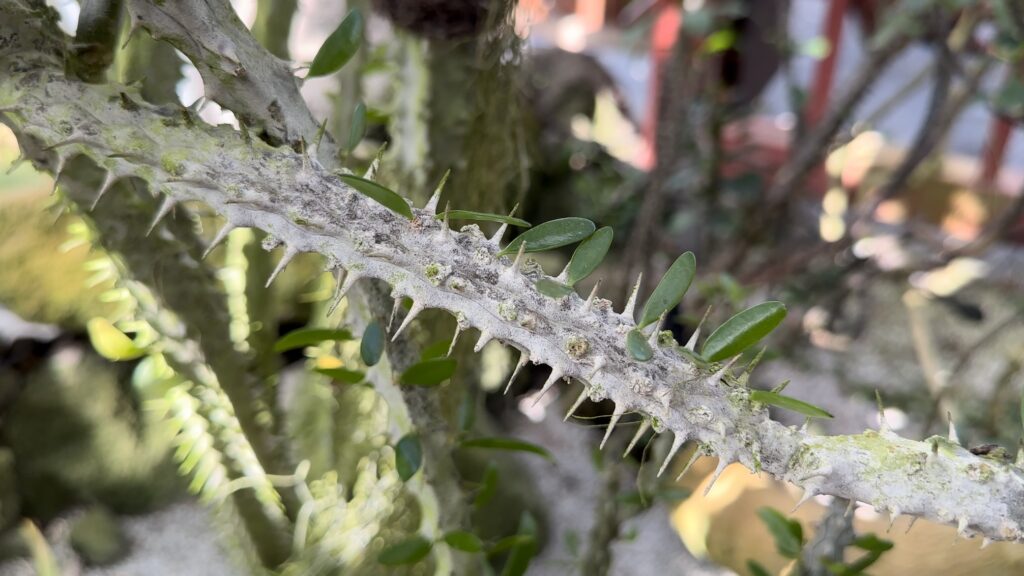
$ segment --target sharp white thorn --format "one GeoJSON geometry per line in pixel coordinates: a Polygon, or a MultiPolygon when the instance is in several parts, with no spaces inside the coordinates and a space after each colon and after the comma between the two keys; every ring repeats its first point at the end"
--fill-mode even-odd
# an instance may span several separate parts
{"type": "Polygon", "coordinates": [[[629,455],[629,454],[644,435],[652,426],[651,421],[648,419],[644,418],[634,436],[629,443],[623,454],[623,458],[629,455]]]}
{"type": "Polygon", "coordinates": [[[686,435],[678,432],[674,432],[674,439],[669,451],[664,460],[658,472],[657,477],[661,477],[671,461],[675,456],[686,440],[686,435]]]}
{"type": "Polygon", "coordinates": [[[503,274],[514,274],[518,269],[521,263],[526,249],[527,243],[525,241],[521,243],[517,253],[510,267],[503,272],[503,274]]]}
{"type": "Polygon", "coordinates": [[[229,222],[220,229],[202,254],[201,259],[205,260],[214,249],[227,238],[228,234],[236,227],[229,222]]]}
{"type": "Polygon", "coordinates": [[[437,209],[443,189],[450,174],[450,168],[443,175],[431,197],[424,207],[424,210],[431,214],[436,214],[437,209]]]}
{"type": "Polygon", "coordinates": [[[462,326],[457,323],[453,337],[445,357],[450,357],[458,340],[460,334],[462,330],[462,326]]]}
{"type": "Polygon", "coordinates": [[[818,494],[816,489],[808,487],[804,489],[803,494],[791,511],[791,514],[795,512],[804,504],[818,494]]]}
{"type": "Polygon", "coordinates": [[[474,352],[480,352],[493,338],[490,332],[485,330],[481,332],[480,336],[477,342],[474,346],[474,352]]]}
{"type": "Polygon", "coordinates": [[[440,231],[442,238],[449,238],[451,234],[450,226],[449,213],[449,206],[451,205],[446,204],[441,229],[440,231]]]}
{"type": "Polygon", "coordinates": [[[517,376],[521,370],[529,360],[529,354],[526,352],[521,352],[520,358],[514,370],[509,379],[504,391],[504,395],[508,393],[512,384],[517,376]]]}
{"type": "Polygon", "coordinates": [[[655,323],[652,331],[648,339],[648,344],[652,347],[656,347],[658,343],[658,339],[660,331],[667,314],[667,312],[664,312],[655,323]]]}
{"type": "Polygon", "coordinates": [[[688,461],[681,472],[677,476],[675,480],[676,482],[680,481],[689,470],[695,462],[699,459],[703,452],[702,446],[698,445],[688,461]]]}
{"type": "Polygon", "coordinates": [[[265,285],[265,288],[269,288],[278,275],[279,275],[297,254],[298,250],[290,246],[288,246],[285,251],[280,260],[268,279],[265,285]]]}
{"type": "Polygon", "coordinates": [[[711,311],[712,307],[709,305],[693,333],[686,343],[685,348],[694,353],[698,341],[701,330],[711,311]]]}
{"type": "Polygon", "coordinates": [[[331,316],[335,311],[346,294],[355,282],[359,279],[359,275],[354,273],[349,273],[343,268],[339,268],[336,278],[336,288],[330,305],[327,312],[327,316],[331,316]]]}
{"type": "Polygon", "coordinates": [[[916,522],[918,518],[918,516],[911,516],[911,518],[905,531],[905,533],[909,533],[909,532],[916,522]]]}
{"type": "Polygon", "coordinates": [[[898,507],[893,507],[890,513],[890,519],[888,527],[886,531],[887,533],[891,532],[894,525],[901,515],[901,509],[898,507]]]}
{"type": "Polygon", "coordinates": [[[367,180],[373,180],[379,167],[380,163],[380,155],[378,154],[364,173],[363,178],[367,180]]]}
{"type": "Polygon", "coordinates": [[[393,306],[386,329],[389,333],[393,327],[393,323],[402,305],[403,299],[401,296],[395,295],[393,299],[393,306]]]}
{"type": "Polygon", "coordinates": [[[724,376],[738,359],[740,357],[738,356],[731,358],[728,363],[712,375],[709,382],[713,385],[719,384],[724,376]]]}
{"type": "Polygon", "coordinates": [[[500,244],[504,235],[507,231],[508,225],[507,223],[502,223],[494,234],[490,237],[488,241],[493,245],[498,248],[500,248],[500,244]]]}
{"type": "Polygon", "coordinates": [[[602,450],[610,437],[615,427],[625,412],[625,405],[621,402],[616,405],[607,427],[605,434],[598,448],[602,450]]]}
{"type": "Polygon", "coordinates": [[[421,304],[415,301],[402,322],[402,323],[394,334],[391,340],[392,342],[396,341],[399,336],[409,324],[426,308],[421,304]]]}
{"type": "Polygon", "coordinates": [[[601,286],[603,279],[599,279],[595,284],[592,289],[584,304],[583,309],[585,311],[590,310],[592,306],[599,288],[601,286]]]}
{"type": "MultiPolygon", "coordinates": [[[[702,494],[706,497],[709,494],[720,476],[724,470],[730,463],[725,457],[720,457],[718,463],[709,483],[702,494]]],[[[804,497],[808,497],[806,491],[804,497]]]]}
{"type": "Polygon", "coordinates": [[[952,443],[959,445],[960,443],[955,426],[951,413],[947,412],[947,416],[949,423],[948,440],[952,443]]]}
{"type": "Polygon", "coordinates": [[[145,235],[149,236],[162,219],[174,208],[176,201],[172,196],[166,195],[163,201],[157,211],[145,235]]]}
{"type": "Polygon", "coordinates": [[[957,532],[958,536],[965,537],[969,522],[968,518],[965,516],[963,516],[958,519],[957,532]]]}
{"type": "Polygon", "coordinates": [[[592,380],[603,368],[606,364],[606,358],[603,356],[599,356],[594,359],[593,369],[588,378],[588,380],[592,380]]]}
{"type": "Polygon", "coordinates": [[[585,386],[584,389],[576,400],[570,408],[563,419],[563,422],[567,421],[575,412],[589,396],[589,395],[587,390],[585,386]]]}
{"type": "Polygon", "coordinates": [[[987,548],[987,547],[993,543],[993,541],[989,538],[985,537],[982,541],[980,548],[983,549],[987,548]]]}
{"type": "Polygon", "coordinates": [[[116,173],[112,171],[108,171],[89,209],[90,212],[94,210],[101,199],[106,193],[117,179],[116,173]]]}
{"type": "Polygon", "coordinates": [[[550,375],[539,392],[536,396],[532,405],[535,406],[555,384],[558,380],[562,378],[563,373],[560,369],[553,367],[550,375]]]}
{"type": "Polygon", "coordinates": [[[630,319],[630,320],[634,320],[634,311],[643,276],[641,272],[638,276],[636,281],[621,315],[630,319]]]}

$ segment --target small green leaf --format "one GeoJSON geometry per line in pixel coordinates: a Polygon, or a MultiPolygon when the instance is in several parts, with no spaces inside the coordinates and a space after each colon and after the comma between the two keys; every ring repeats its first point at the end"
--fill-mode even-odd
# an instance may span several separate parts
{"type": "Polygon", "coordinates": [[[757,510],[757,514],[766,525],[774,538],[778,552],[784,557],[794,559],[799,557],[803,544],[802,525],[797,521],[791,520],[772,508],[763,507],[757,510]]]}
{"type": "Polygon", "coordinates": [[[366,108],[364,103],[360,101],[355,106],[351,119],[349,137],[347,148],[350,151],[354,149],[364,137],[366,124],[366,108]]]}
{"type": "Polygon", "coordinates": [[[274,352],[279,353],[290,350],[309,346],[313,346],[325,341],[343,341],[352,339],[352,335],[348,330],[340,329],[302,328],[290,332],[276,341],[273,348],[274,352]]]}
{"type": "Polygon", "coordinates": [[[723,324],[705,341],[701,353],[709,361],[716,362],[736,355],[759,341],[777,327],[785,317],[787,311],[785,305],[780,302],[768,301],[751,307],[735,315],[723,324]]]}
{"type": "Polygon", "coordinates": [[[487,553],[490,557],[499,554],[519,545],[529,544],[535,541],[535,536],[517,534],[502,538],[489,547],[487,553]]]}
{"type": "Polygon", "coordinates": [[[330,74],[339,70],[347,63],[358,50],[362,42],[364,23],[361,13],[357,10],[351,10],[337,28],[325,41],[318,51],[309,69],[308,77],[315,77],[330,74]]]}
{"type": "Polygon", "coordinates": [[[549,278],[542,278],[535,283],[535,286],[538,291],[546,296],[557,299],[564,297],[574,292],[574,291],[571,287],[549,278]]]}
{"type": "Polygon", "coordinates": [[[591,274],[602,262],[610,247],[613,239],[613,231],[611,227],[602,227],[581,243],[575,251],[568,265],[566,275],[566,281],[569,286],[573,286],[578,282],[591,274]]]}
{"type": "Polygon", "coordinates": [[[758,390],[755,390],[750,392],[750,399],[754,401],[775,406],[793,411],[810,417],[823,418],[833,418],[832,414],[818,407],[796,399],[771,392],[758,390]]]}
{"type": "Polygon", "coordinates": [[[447,352],[451,345],[451,340],[442,340],[431,344],[422,350],[420,360],[429,360],[427,359],[442,357],[446,356],[447,352]]]}
{"type": "Polygon", "coordinates": [[[483,548],[483,542],[476,535],[466,531],[452,531],[444,535],[444,541],[451,547],[458,550],[471,553],[480,552],[483,548]]]}
{"type": "Polygon", "coordinates": [[[656,321],[664,313],[673,309],[681,302],[693,280],[695,275],[696,262],[694,254],[688,251],[680,256],[676,260],[665,274],[647,301],[643,309],[638,327],[644,327],[656,321]]]}
{"type": "Polygon", "coordinates": [[[460,446],[466,448],[474,448],[493,449],[509,451],[519,451],[531,453],[539,455],[549,460],[553,460],[553,457],[549,451],[542,447],[531,443],[515,439],[494,437],[485,437],[465,440],[460,443],[460,446]]]}
{"type": "Polygon", "coordinates": [[[752,576],[771,576],[770,572],[757,562],[753,560],[747,560],[747,567],[752,576]]]}
{"type": "MultiPolygon", "coordinates": [[[[519,227],[530,228],[531,224],[524,220],[510,216],[472,211],[464,210],[451,210],[447,211],[449,220],[466,220],[483,221],[503,223],[519,227]]],[[[444,218],[443,212],[436,215],[435,218],[440,220],[444,218]]]]}
{"type": "Polygon", "coordinates": [[[114,361],[123,361],[136,359],[145,354],[145,350],[138,347],[127,335],[117,328],[107,319],[100,317],[90,319],[87,323],[87,331],[91,342],[95,350],[106,359],[114,361]]]}
{"type": "Polygon", "coordinates": [[[414,434],[408,434],[399,440],[395,447],[396,457],[396,468],[400,478],[404,481],[409,480],[420,468],[422,461],[422,448],[418,436],[414,434]]]}
{"type": "Polygon", "coordinates": [[[374,366],[379,362],[385,347],[384,331],[381,325],[378,321],[373,321],[365,328],[362,338],[360,349],[361,360],[368,366],[374,366]]]}
{"type": "Polygon", "coordinates": [[[852,545],[867,551],[874,552],[884,552],[890,550],[894,547],[894,542],[879,538],[875,533],[869,533],[857,538],[852,544],[852,545]]]}
{"type": "Polygon", "coordinates": [[[350,174],[339,175],[339,177],[342,181],[366,196],[376,201],[390,210],[411,220],[413,217],[410,206],[405,199],[393,191],[375,182],[350,174]]]}
{"type": "Polygon", "coordinates": [[[523,511],[517,534],[524,537],[529,537],[530,541],[524,541],[513,546],[502,572],[502,576],[523,576],[526,572],[531,561],[537,552],[537,544],[536,540],[537,530],[536,521],[528,511],[523,511]]]}
{"type": "Polygon", "coordinates": [[[462,432],[468,432],[473,426],[475,422],[477,404],[476,399],[475,388],[466,386],[460,399],[456,415],[459,430],[462,432]]]}
{"type": "Polygon", "coordinates": [[[499,477],[496,465],[491,461],[485,470],[478,489],[474,499],[474,507],[479,509],[488,504],[496,494],[499,477]]]}
{"type": "Polygon", "coordinates": [[[384,549],[379,555],[377,559],[380,564],[391,566],[398,565],[405,565],[417,563],[428,555],[433,547],[431,542],[419,536],[415,536],[384,549]]]}
{"type": "Polygon", "coordinates": [[[498,254],[500,255],[515,254],[523,242],[527,243],[525,252],[539,252],[564,246],[578,242],[590,236],[595,230],[595,224],[587,219],[572,217],[548,221],[533,227],[517,237],[498,254]]]}
{"type": "Polygon", "coordinates": [[[451,378],[455,371],[456,365],[456,360],[449,358],[434,358],[417,363],[410,367],[401,375],[400,382],[405,385],[424,386],[426,387],[438,385],[451,378]]]}
{"type": "Polygon", "coordinates": [[[628,351],[633,358],[639,361],[644,362],[650,360],[653,355],[653,351],[646,338],[639,330],[635,329],[627,333],[626,342],[626,346],[628,351]]]}
{"type": "Polygon", "coordinates": [[[336,381],[348,384],[357,384],[365,379],[365,373],[359,371],[340,368],[316,368],[315,372],[326,376],[336,381]]]}

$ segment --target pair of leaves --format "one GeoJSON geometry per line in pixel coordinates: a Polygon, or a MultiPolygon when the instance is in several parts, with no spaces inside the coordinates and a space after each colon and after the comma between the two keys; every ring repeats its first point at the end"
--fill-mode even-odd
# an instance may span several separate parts
{"type": "Polygon", "coordinates": [[[758,390],[753,390],[750,394],[750,399],[754,401],[794,411],[809,417],[818,418],[833,418],[832,414],[818,407],[791,397],[786,396],[773,392],[758,390]]]}
{"type": "Polygon", "coordinates": [[[549,460],[553,460],[553,456],[549,451],[542,447],[531,443],[515,439],[492,437],[486,437],[464,440],[459,445],[464,448],[474,448],[493,449],[509,451],[518,451],[536,454],[541,456],[549,460]]]}
{"type": "Polygon", "coordinates": [[[360,47],[363,38],[364,20],[359,10],[352,10],[346,16],[335,31],[328,37],[318,51],[309,69],[308,77],[317,77],[333,73],[339,70],[353,57],[360,47]]]}
{"type": "MultiPolygon", "coordinates": [[[[613,230],[609,227],[604,227],[582,238],[584,239],[574,252],[565,270],[565,283],[545,277],[536,282],[535,286],[540,293],[555,299],[565,297],[574,292],[573,286],[588,276],[600,265],[610,247],[613,237],[613,230]]],[[[543,247],[561,234],[565,234],[558,242],[581,235],[587,230],[593,228],[593,223],[583,219],[562,219],[581,221],[567,224],[563,223],[554,228],[554,234],[527,241],[527,251],[534,251],[535,242],[543,247]]],[[[559,221],[554,221],[537,226],[538,231],[544,226],[559,221]]],[[[569,244],[577,240],[573,239],[561,245],[569,244]]]]}
{"type": "Polygon", "coordinates": [[[780,302],[768,301],[751,307],[733,316],[712,333],[702,347],[701,354],[707,361],[716,362],[729,358],[742,352],[762,339],[779,325],[785,317],[787,312],[785,305],[780,302]]]}
{"type": "Polygon", "coordinates": [[[768,507],[758,509],[757,514],[765,524],[774,538],[777,550],[782,556],[792,559],[798,558],[804,544],[802,526],[798,521],[789,519],[776,510],[768,507]]]}
{"type": "Polygon", "coordinates": [[[303,348],[309,346],[314,346],[325,341],[343,341],[352,339],[352,335],[348,330],[342,329],[302,328],[290,332],[276,341],[273,348],[274,352],[279,353],[298,348],[303,348]]]}
{"type": "Polygon", "coordinates": [[[438,357],[422,361],[409,367],[400,377],[401,384],[405,385],[429,387],[436,386],[451,378],[456,368],[456,360],[449,358],[438,357]]]}
{"type": "Polygon", "coordinates": [[[502,250],[499,255],[516,254],[524,242],[526,243],[525,252],[539,252],[570,245],[585,239],[594,233],[596,227],[592,221],[582,218],[571,217],[548,221],[531,228],[517,237],[502,250]]]}

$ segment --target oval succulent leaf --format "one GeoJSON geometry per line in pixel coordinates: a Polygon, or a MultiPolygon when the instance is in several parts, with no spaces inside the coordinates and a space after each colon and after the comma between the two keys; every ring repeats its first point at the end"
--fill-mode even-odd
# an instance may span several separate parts
{"type": "Polygon", "coordinates": [[[756,305],[737,314],[723,324],[707,339],[702,349],[702,355],[708,360],[714,362],[735,356],[759,341],[777,327],[785,317],[787,312],[785,305],[780,302],[770,301],[756,305]]]}
{"type": "Polygon", "coordinates": [[[834,416],[823,409],[797,399],[768,391],[755,390],[750,393],[750,399],[754,401],[783,408],[802,414],[809,417],[820,418],[831,418],[834,416]]]}
{"type": "Polygon", "coordinates": [[[364,102],[358,102],[354,108],[351,120],[347,149],[350,151],[354,149],[364,137],[366,122],[366,108],[364,102]]]}
{"type": "MultiPolygon", "coordinates": [[[[503,223],[519,227],[529,228],[533,225],[526,221],[512,216],[480,212],[464,210],[449,210],[447,213],[450,220],[466,220],[483,221],[503,223]]],[[[445,214],[441,212],[434,217],[440,220],[443,219],[445,214]]]]}
{"type": "Polygon", "coordinates": [[[557,299],[567,296],[574,292],[571,287],[549,278],[542,278],[535,283],[535,286],[539,292],[549,297],[557,299]]]}
{"type": "Polygon", "coordinates": [[[757,510],[758,515],[768,528],[774,538],[778,552],[785,557],[795,559],[800,555],[804,542],[803,538],[802,527],[799,522],[787,518],[779,512],[769,507],[763,507],[757,510]]]}
{"type": "Polygon", "coordinates": [[[362,361],[368,366],[375,366],[379,361],[385,348],[384,332],[381,324],[377,321],[373,321],[368,325],[364,331],[360,347],[360,353],[362,361]]]}
{"type": "Polygon", "coordinates": [[[662,278],[644,306],[638,326],[643,327],[655,322],[662,314],[673,309],[681,302],[693,280],[695,275],[696,262],[694,254],[689,251],[679,256],[662,278]]]}
{"type": "Polygon", "coordinates": [[[359,371],[340,368],[318,368],[314,371],[332,379],[332,380],[348,384],[357,384],[365,379],[365,373],[359,371]]]}
{"type": "Polygon", "coordinates": [[[309,69],[308,77],[315,77],[330,74],[339,70],[350,60],[358,50],[362,42],[364,20],[359,10],[352,10],[325,41],[318,51],[309,69]]]}
{"type": "Polygon", "coordinates": [[[87,324],[87,331],[91,342],[94,348],[100,355],[109,360],[116,361],[132,360],[141,357],[146,351],[138,347],[127,335],[117,328],[108,320],[104,318],[98,317],[89,320],[87,324]]]}
{"type": "Polygon", "coordinates": [[[473,553],[480,552],[483,548],[483,542],[476,535],[466,531],[453,531],[444,535],[444,540],[450,547],[464,552],[473,553]]]}
{"type": "Polygon", "coordinates": [[[539,252],[564,246],[578,242],[590,236],[595,231],[595,224],[589,220],[582,218],[571,217],[548,221],[533,227],[517,237],[501,251],[500,255],[516,253],[523,242],[527,242],[526,252],[539,252]]]}
{"type": "Polygon", "coordinates": [[[627,334],[626,341],[626,346],[628,351],[633,358],[639,361],[644,362],[650,360],[653,355],[653,351],[646,338],[639,330],[634,329],[627,334]]]}
{"type": "Polygon", "coordinates": [[[313,346],[325,341],[343,341],[352,339],[352,335],[348,330],[340,329],[302,328],[290,332],[275,342],[273,350],[278,353],[298,348],[302,348],[308,346],[313,346]]]}
{"type": "Polygon", "coordinates": [[[432,548],[432,543],[420,536],[415,536],[384,549],[378,556],[378,563],[389,566],[400,565],[405,565],[417,563],[428,555],[432,548]]]}
{"type": "Polygon", "coordinates": [[[414,434],[408,434],[399,440],[395,447],[396,459],[396,468],[400,478],[404,481],[408,480],[420,469],[422,462],[422,448],[418,436],[414,434]]]}
{"type": "Polygon", "coordinates": [[[424,386],[426,387],[438,385],[447,380],[453,375],[456,367],[456,360],[449,358],[433,358],[415,364],[407,369],[402,375],[400,381],[403,385],[424,386]]]}
{"type": "Polygon", "coordinates": [[[568,265],[566,275],[566,282],[570,287],[590,275],[602,262],[610,247],[613,239],[613,231],[611,227],[602,227],[581,243],[575,251],[568,265]]]}
{"type": "Polygon", "coordinates": [[[465,448],[477,448],[527,452],[539,455],[549,460],[553,460],[553,457],[549,451],[542,447],[528,442],[509,438],[485,437],[465,440],[461,442],[461,446],[465,448]]]}
{"type": "Polygon", "coordinates": [[[390,210],[411,220],[413,216],[411,209],[407,201],[395,192],[375,182],[354,175],[347,174],[338,176],[342,181],[366,196],[379,203],[390,210]]]}

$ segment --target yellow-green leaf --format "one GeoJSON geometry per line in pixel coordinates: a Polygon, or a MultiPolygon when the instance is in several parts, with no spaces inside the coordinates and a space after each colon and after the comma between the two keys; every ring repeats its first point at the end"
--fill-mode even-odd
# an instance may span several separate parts
{"type": "Polygon", "coordinates": [[[466,531],[454,531],[446,533],[443,540],[451,547],[458,550],[471,553],[480,552],[483,548],[483,542],[476,535],[466,531]]]}
{"type": "Polygon", "coordinates": [[[340,329],[302,328],[288,333],[275,342],[273,350],[278,353],[297,348],[302,348],[308,346],[313,346],[325,341],[343,341],[352,339],[352,335],[348,330],[340,329]]]}
{"type": "MultiPolygon", "coordinates": [[[[447,210],[449,220],[468,220],[504,223],[514,226],[528,228],[532,226],[529,222],[512,216],[480,212],[464,210],[447,210]]],[[[441,212],[434,217],[440,220],[445,217],[445,213],[441,212]]]]}
{"type": "Polygon", "coordinates": [[[409,480],[420,468],[422,461],[422,448],[418,436],[414,434],[408,434],[399,440],[395,447],[396,457],[396,468],[400,478],[404,481],[409,480]]]}
{"type": "Polygon", "coordinates": [[[436,386],[449,379],[454,374],[456,366],[456,360],[449,358],[433,358],[428,360],[422,361],[408,368],[401,376],[400,382],[405,385],[424,386],[436,386]]]}
{"type": "Polygon", "coordinates": [[[431,542],[419,536],[415,536],[385,549],[378,555],[378,563],[385,565],[405,565],[417,563],[428,555],[433,547],[431,542]]]}
{"type": "Polygon", "coordinates": [[[635,329],[627,333],[626,344],[627,350],[634,359],[643,362],[650,360],[653,355],[653,351],[646,338],[639,330],[635,329]]]}
{"type": "Polygon", "coordinates": [[[568,265],[566,275],[566,282],[570,287],[590,275],[602,262],[610,247],[613,239],[613,230],[609,227],[602,227],[581,243],[575,251],[568,265]]]}
{"type": "Polygon", "coordinates": [[[833,418],[832,414],[818,407],[794,398],[767,391],[755,390],[750,393],[750,399],[754,401],[775,406],[793,411],[810,417],[821,418],[833,418]]]}
{"type": "Polygon", "coordinates": [[[595,224],[589,220],[582,218],[571,217],[548,221],[531,228],[517,237],[499,253],[503,255],[516,253],[521,245],[526,242],[526,252],[539,252],[564,246],[578,242],[590,236],[595,231],[595,224]]]}
{"type": "Polygon", "coordinates": [[[364,20],[359,10],[351,10],[337,28],[325,41],[318,51],[309,69],[308,77],[315,77],[330,74],[339,70],[350,60],[358,50],[362,42],[364,24],[364,20]]]}
{"type": "Polygon", "coordinates": [[[662,314],[675,308],[683,299],[695,275],[696,262],[694,254],[689,251],[679,256],[662,278],[644,306],[638,326],[644,327],[656,321],[662,314]]]}
{"type": "Polygon", "coordinates": [[[737,314],[716,329],[704,344],[701,353],[709,361],[715,362],[737,355],[759,341],[777,327],[785,317],[787,311],[785,305],[780,302],[770,301],[756,305],[737,314]]]}
{"type": "Polygon", "coordinates": [[[406,200],[395,192],[375,182],[354,175],[347,174],[338,176],[342,181],[364,195],[379,203],[390,210],[411,220],[413,217],[410,207],[406,200]]]}
{"type": "Polygon", "coordinates": [[[140,348],[127,336],[106,319],[101,317],[96,317],[87,322],[87,331],[94,349],[103,357],[113,361],[120,361],[131,360],[141,357],[146,351],[140,348]]]}
{"type": "Polygon", "coordinates": [[[378,321],[373,321],[365,328],[362,338],[360,348],[360,353],[362,361],[368,366],[374,366],[379,362],[385,347],[384,331],[378,321]]]}

